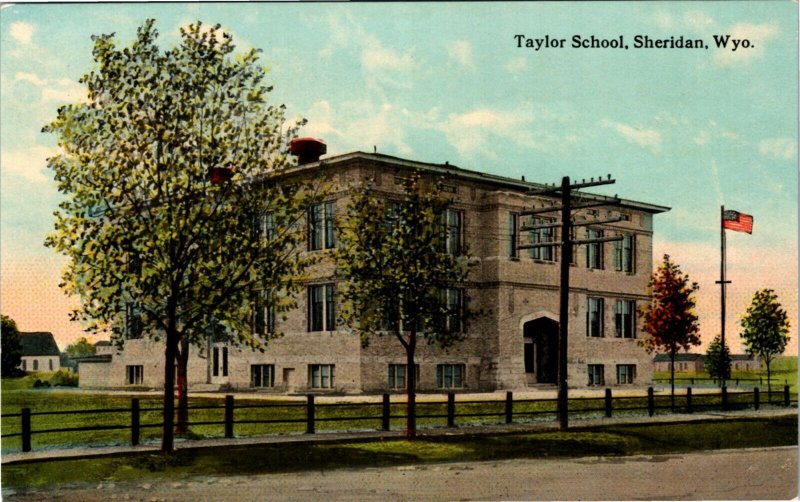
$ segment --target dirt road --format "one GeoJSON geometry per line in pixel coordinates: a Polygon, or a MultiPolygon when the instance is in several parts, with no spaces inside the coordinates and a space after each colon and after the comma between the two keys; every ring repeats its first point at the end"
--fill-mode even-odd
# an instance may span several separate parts
{"type": "Polygon", "coordinates": [[[672,455],[559,459],[521,459],[492,462],[455,463],[366,469],[319,471],[277,475],[215,477],[175,481],[154,480],[44,490],[28,493],[4,493],[6,500],[144,500],[148,501],[175,500],[196,502],[210,500],[463,500],[564,500],[587,499],[601,500],[664,499],[673,500],[696,499],[789,499],[797,496],[797,449],[792,447],[765,449],[731,450],[672,455]]]}

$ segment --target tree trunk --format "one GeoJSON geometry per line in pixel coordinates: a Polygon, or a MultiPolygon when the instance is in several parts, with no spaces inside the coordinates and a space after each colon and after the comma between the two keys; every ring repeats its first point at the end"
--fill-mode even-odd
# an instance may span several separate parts
{"type": "Polygon", "coordinates": [[[671,362],[670,366],[671,396],[671,408],[674,412],[675,398],[675,361],[676,351],[675,347],[670,347],[670,358],[671,362]]]}
{"type": "Polygon", "coordinates": [[[416,398],[415,394],[416,386],[415,348],[416,344],[416,331],[412,330],[409,337],[409,342],[406,348],[407,363],[406,367],[407,381],[407,404],[406,439],[411,440],[415,439],[416,435],[416,398]]]}
{"type": "Polygon", "coordinates": [[[770,360],[765,358],[765,363],[767,368],[768,384],[768,400],[771,400],[771,383],[770,360]]]}
{"type": "Polygon", "coordinates": [[[161,451],[165,453],[172,453],[174,446],[173,436],[174,420],[174,388],[175,364],[177,348],[179,340],[174,319],[174,308],[167,308],[170,313],[167,324],[165,358],[164,390],[163,403],[163,427],[161,451]]]}
{"type": "Polygon", "coordinates": [[[188,363],[189,346],[188,337],[184,335],[180,341],[180,349],[177,355],[177,376],[178,404],[176,430],[176,434],[185,434],[188,430],[188,373],[187,369],[188,363]]]}

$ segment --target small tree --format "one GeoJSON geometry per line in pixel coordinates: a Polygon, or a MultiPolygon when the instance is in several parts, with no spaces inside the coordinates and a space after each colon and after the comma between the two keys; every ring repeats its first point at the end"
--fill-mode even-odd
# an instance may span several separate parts
{"type": "Polygon", "coordinates": [[[66,347],[65,351],[69,357],[74,358],[91,356],[95,354],[95,347],[86,337],[82,337],[66,347]]]}
{"type": "Polygon", "coordinates": [[[699,288],[698,283],[690,283],[688,275],[684,275],[677,264],[671,261],[669,255],[665,254],[661,263],[651,277],[649,284],[652,300],[640,312],[644,322],[645,336],[638,342],[650,353],[657,351],[666,351],[670,357],[671,406],[674,407],[675,391],[674,379],[675,369],[675,356],[679,349],[688,350],[690,346],[700,345],[698,317],[695,312],[695,300],[693,295],[699,288]]]}
{"type": "Polygon", "coordinates": [[[407,436],[410,440],[416,436],[415,407],[416,368],[415,353],[419,338],[445,349],[462,340],[467,312],[463,285],[472,265],[458,235],[454,231],[457,227],[452,220],[459,214],[446,212],[450,202],[445,196],[440,181],[426,188],[426,182],[415,172],[403,179],[403,191],[399,199],[392,202],[375,194],[370,186],[353,195],[347,211],[347,218],[340,232],[340,246],[337,252],[337,271],[346,280],[341,289],[342,309],[341,320],[361,335],[362,345],[367,346],[371,337],[386,334],[394,335],[406,352],[407,436]]]}
{"type": "Polygon", "coordinates": [[[717,335],[709,345],[705,354],[704,367],[711,377],[720,380],[720,386],[722,380],[726,380],[730,378],[731,374],[731,357],[728,345],[726,344],[724,350],[722,349],[721,336],[717,335]]]}
{"type": "Polygon", "coordinates": [[[2,377],[10,377],[19,375],[21,371],[17,368],[21,364],[22,348],[21,336],[15,321],[6,315],[1,315],[0,335],[2,355],[1,363],[2,377]]]}
{"type": "Polygon", "coordinates": [[[772,289],[764,289],[756,292],[750,305],[740,321],[743,330],[741,336],[748,354],[760,357],[766,365],[768,381],[768,392],[771,393],[771,384],[770,380],[771,374],[770,365],[774,358],[783,353],[790,338],[788,334],[790,325],[789,325],[787,313],[778,301],[777,296],[772,289]]]}
{"type": "Polygon", "coordinates": [[[260,349],[277,334],[258,322],[267,309],[280,313],[293,308],[298,276],[309,262],[297,254],[302,233],[296,224],[317,194],[303,184],[283,185],[281,175],[290,167],[289,144],[300,124],[286,125],[283,107],[266,103],[270,90],[256,49],[233,57],[234,45],[230,34],[197,23],[181,30],[181,45],[161,51],[153,20],[146,21],[129,47],[118,48],[113,35],[93,36],[95,67],[80,80],[87,86],[89,102],[62,107],[45,131],[55,133],[63,153],[48,160],[64,199],[56,213],[55,230],[45,243],[69,258],[62,285],[66,293],[81,296],[81,308],[73,316],[93,331],[111,331],[114,341],[147,336],[164,343],[163,452],[173,450],[175,368],[177,363],[179,399],[178,430],[185,426],[188,406],[186,370],[190,345],[205,346],[208,327],[219,324],[223,340],[260,349]]]}

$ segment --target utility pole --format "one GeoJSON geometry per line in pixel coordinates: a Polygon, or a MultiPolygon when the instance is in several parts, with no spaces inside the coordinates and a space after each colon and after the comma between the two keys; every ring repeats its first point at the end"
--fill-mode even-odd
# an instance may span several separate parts
{"type": "Polygon", "coordinates": [[[529,195],[560,195],[562,205],[524,211],[519,214],[525,216],[556,212],[561,212],[561,223],[524,226],[519,230],[528,231],[544,228],[561,227],[561,242],[540,243],[517,246],[521,249],[560,246],[561,252],[559,296],[559,323],[557,380],[558,392],[558,413],[559,429],[565,432],[568,428],[568,364],[569,296],[570,264],[572,260],[573,247],[577,245],[618,241],[622,240],[622,236],[578,240],[572,239],[572,228],[579,226],[596,225],[621,221],[620,217],[579,223],[573,222],[572,211],[593,207],[619,205],[620,201],[615,195],[613,198],[594,195],[587,197],[587,202],[572,203],[572,190],[615,183],[610,174],[604,181],[601,177],[596,182],[593,177],[588,183],[583,179],[581,183],[571,184],[568,175],[562,178],[561,186],[532,190],[529,195]]]}
{"type": "Polygon", "coordinates": [[[722,204],[720,216],[721,244],[721,255],[720,280],[714,282],[721,285],[721,290],[721,340],[720,361],[721,375],[720,377],[721,383],[720,387],[726,387],[726,381],[725,348],[725,329],[726,307],[726,285],[732,282],[726,279],[726,238],[724,222],[725,208],[722,204]]]}

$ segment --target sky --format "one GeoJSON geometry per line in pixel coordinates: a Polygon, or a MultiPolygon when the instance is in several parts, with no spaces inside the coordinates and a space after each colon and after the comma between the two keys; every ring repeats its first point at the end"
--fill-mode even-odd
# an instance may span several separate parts
{"type": "Polygon", "coordinates": [[[84,333],[67,315],[78,300],[64,296],[58,285],[65,260],[43,245],[60,198],[45,159],[55,152],[56,138],[41,132],[61,105],[86,99],[79,78],[93,67],[90,36],[115,32],[120,45],[129,43],[144,20],[154,17],[164,49],[179,43],[179,28],[193,21],[222,25],[241,49],[260,48],[274,88],[271,100],[287,106],[288,116],[309,119],[301,134],[325,139],[329,154],[376,150],[381,153],[542,182],[613,175],[617,184],[594,191],[673,208],[655,217],[654,262],[667,252],[700,287],[696,301],[704,347],[720,330],[719,264],[720,260],[720,205],[755,216],[754,234],[727,232],[728,288],[726,336],[734,352],[740,352],[738,321],[758,288],[773,288],[790,315],[790,354],[797,351],[798,28],[796,3],[786,2],[487,3],[414,3],[358,4],[333,3],[129,4],[5,4],[0,11],[0,309],[26,331],[53,331],[61,349],[84,333]],[[634,49],[637,34],[656,39],[702,39],[708,49],[634,49]],[[573,36],[614,40],[621,36],[630,49],[572,48],[573,36]],[[564,39],[562,48],[521,48],[516,37],[564,39]],[[717,48],[714,35],[749,41],[736,47],[717,48]]]}

